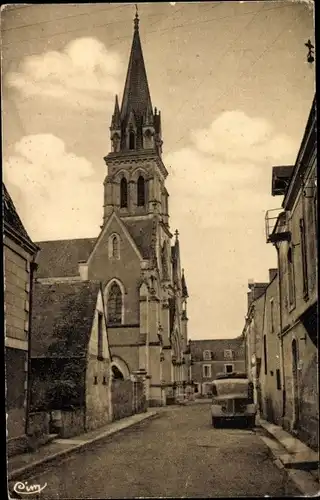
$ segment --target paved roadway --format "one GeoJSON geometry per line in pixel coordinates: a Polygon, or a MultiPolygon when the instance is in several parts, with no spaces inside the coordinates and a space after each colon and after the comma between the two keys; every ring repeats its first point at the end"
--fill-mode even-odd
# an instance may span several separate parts
{"type": "Polygon", "coordinates": [[[279,470],[272,461],[266,446],[259,437],[259,432],[238,428],[213,429],[211,425],[210,408],[207,404],[198,404],[190,406],[172,407],[162,409],[159,417],[125,430],[109,439],[61,462],[34,478],[28,478],[28,484],[48,484],[41,494],[41,499],[92,499],[154,497],[196,497],[201,498],[253,496],[294,496],[299,494],[292,485],[288,484],[285,473],[279,470]]]}

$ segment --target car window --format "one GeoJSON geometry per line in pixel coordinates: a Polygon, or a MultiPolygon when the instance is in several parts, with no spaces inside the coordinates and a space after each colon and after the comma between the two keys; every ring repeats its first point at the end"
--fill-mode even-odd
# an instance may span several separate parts
{"type": "Polygon", "coordinates": [[[213,383],[213,395],[218,396],[235,394],[244,397],[248,397],[248,380],[242,380],[229,379],[225,380],[218,380],[213,383]]]}

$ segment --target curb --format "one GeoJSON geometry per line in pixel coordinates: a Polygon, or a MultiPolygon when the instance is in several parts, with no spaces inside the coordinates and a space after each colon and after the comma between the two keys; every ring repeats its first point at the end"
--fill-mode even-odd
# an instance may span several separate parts
{"type": "Polygon", "coordinates": [[[273,458],[273,462],[282,472],[286,473],[287,477],[288,477],[303,496],[319,496],[320,492],[320,487],[318,482],[314,478],[311,473],[301,469],[289,468],[285,467],[280,458],[283,453],[279,448],[285,448],[283,444],[275,438],[272,432],[259,421],[259,427],[265,431],[269,437],[268,439],[272,442],[269,444],[262,438],[263,442],[268,446],[269,452],[273,458]]]}
{"type": "Polygon", "coordinates": [[[45,465],[59,460],[75,453],[81,452],[93,444],[99,441],[102,441],[117,434],[121,431],[139,424],[149,419],[155,418],[159,416],[158,411],[153,411],[137,421],[129,422],[125,426],[113,429],[106,430],[104,434],[100,435],[80,444],[71,446],[70,448],[60,451],[15,470],[8,473],[8,482],[17,479],[23,475],[24,479],[38,472],[39,473],[41,468],[45,465]]]}

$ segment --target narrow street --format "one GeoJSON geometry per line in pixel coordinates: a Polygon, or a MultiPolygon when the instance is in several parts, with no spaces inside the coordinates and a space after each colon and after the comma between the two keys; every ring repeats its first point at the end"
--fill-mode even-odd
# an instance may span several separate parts
{"type": "Polygon", "coordinates": [[[40,475],[28,479],[29,484],[47,484],[40,497],[46,499],[62,498],[73,499],[156,497],[200,497],[281,496],[300,495],[293,486],[289,484],[285,474],[273,464],[266,446],[259,437],[260,430],[255,431],[239,428],[214,429],[211,425],[210,407],[207,403],[161,409],[159,417],[123,431],[112,438],[65,460],[40,475]]]}

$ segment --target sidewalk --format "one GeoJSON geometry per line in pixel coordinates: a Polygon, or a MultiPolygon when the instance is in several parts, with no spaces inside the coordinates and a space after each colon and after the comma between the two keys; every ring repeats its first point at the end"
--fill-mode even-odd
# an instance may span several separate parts
{"type": "Polygon", "coordinates": [[[279,426],[270,423],[259,417],[258,423],[267,433],[270,437],[265,437],[261,436],[261,438],[269,448],[274,456],[276,465],[280,468],[285,470],[290,478],[303,495],[308,496],[319,495],[320,491],[319,476],[319,454],[313,450],[279,426]]]}
{"type": "Polygon", "coordinates": [[[99,429],[67,439],[55,439],[49,444],[43,446],[33,453],[26,453],[14,456],[8,459],[8,481],[19,479],[25,480],[27,476],[34,475],[44,465],[61,459],[73,453],[81,451],[90,445],[129,427],[156,416],[158,413],[157,409],[148,409],[147,412],[134,415],[111,423],[99,429]]]}

